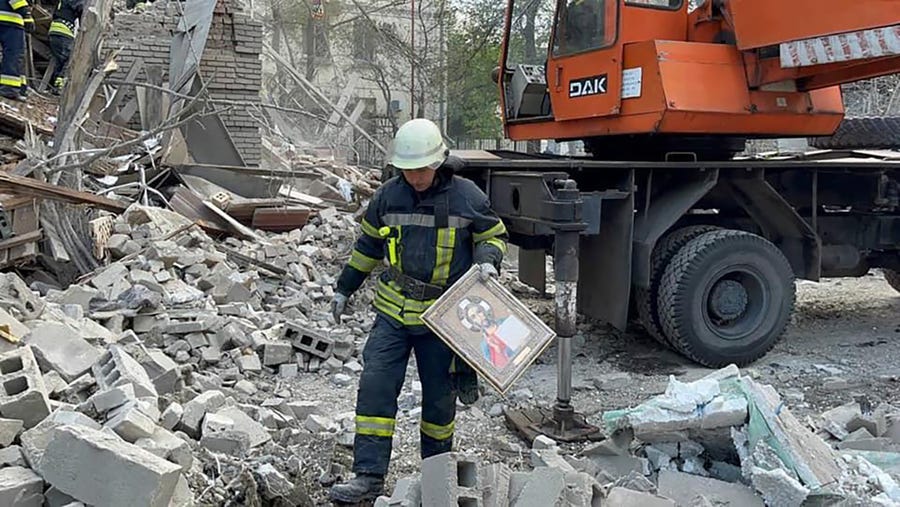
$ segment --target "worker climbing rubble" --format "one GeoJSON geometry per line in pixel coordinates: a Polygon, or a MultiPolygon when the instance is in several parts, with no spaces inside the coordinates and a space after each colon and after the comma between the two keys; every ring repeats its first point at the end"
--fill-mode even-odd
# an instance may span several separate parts
{"type": "Polygon", "coordinates": [[[25,100],[24,56],[25,46],[25,32],[31,33],[34,29],[34,20],[31,13],[31,8],[27,0],[0,0],[0,46],[2,46],[2,62],[0,62],[0,96],[15,100],[25,100]]]}
{"type": "Polygon", "coordinates": [[[348,300],[375,268],[387,257],[389,267],[379,277],[374,303],[377,317],[363,352],[364,366],[359,385],[356,409],[356,429],[353,470],[356,478],[331,488],[331,498],[338,502],[352,503],[373,499],[381,494],[390,459],[398,399],[403,383],[410,351],[414,349],[423,391],[420,450],[423,458],[451,451],[457,397],[464,403],[473,403],[478,399],[477,378],[438,337],[424,326],[420,315],[475,263],[484,279],[496,275],[506,248],[507,233],[504,224],[492,211],[487,196],[473,183],[452,174],[460,162],[451,159],[438,126],[426,119],[414,119],[403,125],[396,134],[391,162],[402,174],[385,183],[375,194],[362,221],[362,231],[349,262],[339,277],[332,307],[335,319],[339,322],[348,300]]]}
{"type": "Polygon", "coordinates": [[[54,70],[50,80],[51,90],[54,94],[59,94],[65,86],[67,78],[65,76],[70,58],[76,32],[75,22],[81,18],[83,11],[83,0],[60,0],[53,16],[49,31],[49,47],[55,61],[54,70]]]}

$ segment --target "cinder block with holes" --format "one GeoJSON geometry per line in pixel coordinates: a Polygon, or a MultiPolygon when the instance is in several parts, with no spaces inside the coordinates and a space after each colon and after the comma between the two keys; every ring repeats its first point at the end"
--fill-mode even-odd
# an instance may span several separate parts
{"type": "Polygon", "coordinates": [[[155,398],[158,394],[154,385],[145,369],[119,346],[112,345],[93,367],[93,374],[101,391],[127,384],[133,384],[135,394],[138,398],[151,396],[155,398]]]}
{"type": "Polygon", "coordinates": [[[431,507],[483,507],[483,490],[478,463],[475,459],[456,453],[444,453],[423,460],[421,465],[422,475],[421,486],[422,504],[431,507]]]}
{"type": "Polygon", "coordinates": [[[10,352],[0,355],[0,417],[23,420],[25,429],[32,428],[50,414],[50,403],[42,375],[30,346],[26,346],[10,352]]]}
{"type": "Polygon", "coordinates": [[[294,348],[311,355],[323,359],[328,359],[333,355],[334,341],[317,332],[294,323],[287,323],[284,328],[284,333],[282,338],[291,342],[294,348]]]}

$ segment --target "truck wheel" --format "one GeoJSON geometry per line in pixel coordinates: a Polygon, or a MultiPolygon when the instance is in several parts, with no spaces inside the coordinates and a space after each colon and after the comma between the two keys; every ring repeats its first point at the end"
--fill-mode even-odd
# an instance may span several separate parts
{"type": "Polygon", "coordinates": [[[673,231],[663,236],[654,248],[650,264],[650,289],[635,288],[635,304],[641,324],[650,335],[660,343],[664,345],[670,345],[669,341],[662,330],[657,302],[657,295],[659,290],[661,278],[667,265],[680,249],[693,239],[705,233],[719,229],[715,226],[701,225],[684,227],[673,231]]]}
{"type": "Polygon", "coordinates": [[[888,269],[883,269],[883,273],[886,280],[890,286],[898,292],[900,292],[900,273],[894,270],[888,269]]]}
{"type": "Polygon", "coordinates": [[[832,136],[813,137],[808,139],[810,146],[822,149],[890,149],[900,147],[900,117],[861,117],[859,118],[847,118],[842,121],[832,136]]]}
{"type": "Polygon", "coordinates": [[[733,363],[741,366],[760,358],[774,346],[785,330],[795,301],[794,274],[788,261],[777,247],[762,237],[742,231],[721,230],[706,233],[692,240],[675,255],[663,274],[658,300],[662,328],[676,349],[694,361],[709,367],[720,367],[733,363]]]}

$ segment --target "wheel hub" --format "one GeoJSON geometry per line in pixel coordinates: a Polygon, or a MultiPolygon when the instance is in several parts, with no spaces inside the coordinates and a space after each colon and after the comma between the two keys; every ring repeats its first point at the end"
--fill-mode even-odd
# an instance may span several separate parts
{"type": "Polygon", "coordinates": [[[710,294],[710,311],[712,315],[721,320],[730,321],[737,319],[746,311],[749,301],[748,293],[745,287],[738,281],[725,279],[718,281],[713,288],[710,294]]]}

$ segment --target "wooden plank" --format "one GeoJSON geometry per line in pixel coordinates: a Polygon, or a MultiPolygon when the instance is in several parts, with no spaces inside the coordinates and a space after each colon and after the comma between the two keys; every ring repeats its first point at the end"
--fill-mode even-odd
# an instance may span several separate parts
{"type": "Polygon", "coordinates": [[[0,242],[0,250],[8,250],[29,243],[40,241],[43,237],[43,233],[41,229],[14,236],[0,242]]]}
{"type": "MultiPolygon", "coordinates": [[[[21,208],[13,212],[13,231],[17,236],[33,232],[39,230],[38,208],[34,200],[31,206],[21,208]]],[[[37,246],[33,243],[16,245],[9,249],[9,262],[17,261],[23,258],[32,257],[37,254],[37,246]]]]}
{"type": "Polygon", "coordinates": [[[122,214],[127,208],[127,204],[91,193],[79,191],[33,179],[0,172],[0,188],[22,195],[28,195],[66,202],[74,204],[86,204],[104,210],[122,214]]]}
{"type": "MultiPolygon", "coordinates": [[[[122,126],[126,125],[133,115],[126,118],[120,115],[122,111],[121,103],[132,86],[123,85],[118,87],[112,99],[103,112],[101,116],[103,120],[122,126]]],[[[143,59],[139,58],[134,61],[125,77],[125,82],[136,82],[138,74],[143,67],[143,59]]]]}

